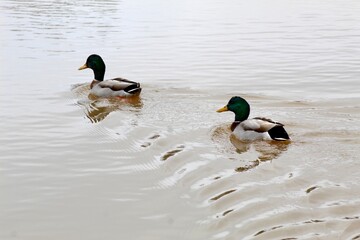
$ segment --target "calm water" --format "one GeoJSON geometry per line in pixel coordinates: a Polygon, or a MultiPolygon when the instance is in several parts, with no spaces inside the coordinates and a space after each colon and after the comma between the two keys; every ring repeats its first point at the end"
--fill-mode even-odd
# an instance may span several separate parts
{"type": "Polygon", "coordinates": [[[42,240],[157,239],[347,239],[360,239],[360,92],[360,1],[321,0],[317,1],[274,0],[179,1],[172,0],[76,1],[27,1],[3,0],[0,4],[0,66],[0,146],[0,240],[42,240]],[[293,140],[290,144],[261,142],[250,144],[240,143],[230,138],[228,127],[234,115],[228,113],[219,114],[214,111],[224,105],[234,94],[247,98],[252,106],[251,116],[271,117],[284,123],[293,140]],[[107,65],[107,77],[124,77],[143,83],[142,98],[129,101],[88,98],[91,71],[76,71],[91,53],[100,53],[107,65]]]}

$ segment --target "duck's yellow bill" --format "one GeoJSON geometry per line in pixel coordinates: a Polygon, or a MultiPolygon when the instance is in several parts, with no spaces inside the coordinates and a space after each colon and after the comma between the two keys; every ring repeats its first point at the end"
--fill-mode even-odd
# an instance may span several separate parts
{"type": "Polygon", "coordinates": [[[221,112],[228,111],[228,107],[226,106],[225,106],[221,108],[216,111],[217,112],[221,112]]]}
{"type": "Polygon", "coordinates": [[[85,64],[78,69],[78,70],[82,70],[87,68],[89,67],[85,64]]]}

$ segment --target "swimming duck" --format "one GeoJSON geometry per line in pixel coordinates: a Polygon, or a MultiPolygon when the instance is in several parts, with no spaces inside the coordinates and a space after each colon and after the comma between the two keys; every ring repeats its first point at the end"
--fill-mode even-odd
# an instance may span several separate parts
{"type": "Polygon", "coordinates": [[[98,55],[92,53],[87,59],[85,64],[78,69],[81,70],[88,68],[92,69],[94,73],[94,80],[91,82],[90,87],[91,91],[89,92],[99,97],[125,97],[136,96],[140,94],[141,90],[140,84],[123,78],[116,78],[108,80],[104,80],[105,70],[105,64],[102,58],[98,55]]]}
{"type": "Polygon", "coordinates": [[[262,140],[272,140],[281,141],[290,140],[288,135],[284,128],[284,125],[278,122],[273,121],[270,119],[259,117],[248,119],[250,112],[250,106],[248,102],[244,99],[238,96],[236,96],[231,98],[227,105],[222,108],[218,109],[217,112],[231,111],[235,113],[235,120],[231,126],[231,130],[236,138],[243,141],[262,140]]]}

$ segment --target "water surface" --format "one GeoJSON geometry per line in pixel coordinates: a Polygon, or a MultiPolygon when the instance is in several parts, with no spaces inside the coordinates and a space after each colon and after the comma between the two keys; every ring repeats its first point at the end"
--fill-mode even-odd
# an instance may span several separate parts
{"type": "Polygon", "coordinates": [[[323,0],[317,1],[234,1],[159,1],[89,1],[17,1],[5,0],[0,3],[0,66],[1,149],[0,162],[0,238],[34,240],[61,239],[267,239],[356,239],[360,237],[359,159],[360,127],[359,65],[360,61],[360,2],[352,0],[346,1],[323,0]],[[219,114],[214,111],[223,106],[233,95],[242,95],[252,106],[251,116],[270,117],[285,124],[292,139],[291,144],[262,142],[245,144],[230,138],[229,126],[234,116],[230,113],[219,114]],[[88,96],[92,72],[77,70],[91,53],[100,53],[107,65],[107,78],[120,76],[143,83],[142,97],[130,101],[117,99],[97,99],[88,96]]]}

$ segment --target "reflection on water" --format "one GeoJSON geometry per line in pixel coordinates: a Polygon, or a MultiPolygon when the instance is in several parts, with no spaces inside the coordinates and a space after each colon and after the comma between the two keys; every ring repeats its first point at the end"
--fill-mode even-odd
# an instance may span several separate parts
{"type": "Polygon", "coordinates": [[[253,147],[259,154],[258,159],[260,161],[269,161],[279,157],[279,155],[287,150],[289,145],[292,142],[288,141],[282,141],[284,142],[276,141],[264,141],[246,142],[238,140],[235,136],[231,134],[230,139],[231,143],[235,146],[238,153],[244,153],[253,147]]]}
{"type": "Polygon", "coordinates": [[[137,110],[141,109],[142,105],[141,98],[139,97],[134,97],[132,98],[126,98],[98,99],[94,99],[89,102],[83,101],[79,101],[78,103],[84,107],[86,116],[94,123],[98,122],[102,120],[106,117],[112,112],[114,111],[121,110],[124,106],[129,107],[129,106],[137,110]]]}

